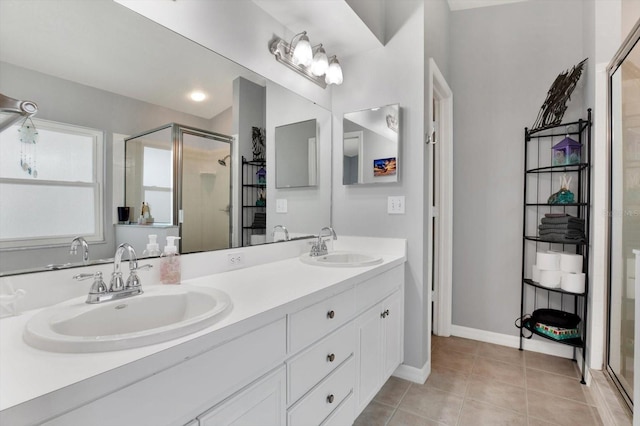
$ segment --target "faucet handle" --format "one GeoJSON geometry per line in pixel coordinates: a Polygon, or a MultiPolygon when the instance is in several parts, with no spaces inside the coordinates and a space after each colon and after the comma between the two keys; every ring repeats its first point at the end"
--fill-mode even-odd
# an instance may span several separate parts
{"type": "Polygon", "coordinates": [[[125,285],[125,289],[140,288],[141,284],[140,280],[137,274],[137,271],[142,270],[146,270],[150,269],[154,266],[150,264],[147,264],[138,266],[130,270],[130,274],[125,285]]]}
{"type": "Polygon", "coordinates": [[[86,303],[97,303],[99,300],[99,296],[107,293],[108,289],[102,277],[102,272],[97,272],[94,274],[84,274],[86,273],[75,275],[73,278],[79,281],[85,280],[91,278],[95,279],[91,286],[87,298],[86,303]]]}

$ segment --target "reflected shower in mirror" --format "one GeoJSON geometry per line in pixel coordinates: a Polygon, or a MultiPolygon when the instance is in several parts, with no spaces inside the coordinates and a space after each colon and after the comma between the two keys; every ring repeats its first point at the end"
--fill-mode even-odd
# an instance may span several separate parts
{"type": "Polygon", "coordinates": [[[343,125],[343,185],[398,182],[398,168],[400,121],[400,109],[398,104],[386,106],[348,113],[344,114],[343,125]]]}
{"type": "MultiPolygon", "coordinates": [[[[183,254],[231,247],[231,195],[230,190],[232,167],[226,163],[231,156],[232,137],[172,123],[125,140],[125,199],[131,215],[139,225],[147,225],[152,233],[154,227],[179,226],[179,252],[183,254]],[[142,212],[143,203],[148,211],[142,212]]],[[[124,239],[115,243],[131,242],[135,232],[127,232],[127,225],[119,225],[118,238],[124,239]]]]}
{"type": "Polygon", "coordinates": [[[286,188],[316,186],[317,182],[318,152],[317,141],[317,121],[314,119],[306,121],[275,127],[276,178],[276,188],[286,188]]]}

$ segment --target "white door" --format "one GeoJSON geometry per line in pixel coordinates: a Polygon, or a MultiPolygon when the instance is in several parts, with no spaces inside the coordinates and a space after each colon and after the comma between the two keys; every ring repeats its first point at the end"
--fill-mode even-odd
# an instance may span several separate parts
{"type": "Polygon", "coordinates": [[[427,204],[428,212],[426,228],[431,230],[432,239],[428,245],[426,276],[426,281],[431,291],[427,296],[432,305],[432,332],[437,335],[450,336],[451,320],[452,264],[452,212],[453,186],[452,182],[453,156],[453,95],[446,81],[440,72],[434,60],[429,58],[429,96],[430,112],[428,128],[426,137],[428,162],[425,168],[430,184],[427,188],[427,204]]]}

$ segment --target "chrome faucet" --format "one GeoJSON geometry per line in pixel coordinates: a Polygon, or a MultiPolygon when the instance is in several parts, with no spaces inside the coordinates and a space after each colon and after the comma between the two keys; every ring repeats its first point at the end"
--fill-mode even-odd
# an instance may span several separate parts
{"type": "Polygon", "coordinates": [[[127,243],[123,243],[118,246],[114,258],[114,268],[109,287],[103,281],[101,272],[94,274],[79,274],[72,277],[77,280],[82,280],[94,278],[94,282],[92,285],[87,298],[86,303],[93,304],[135,296],[143,293],[140,280],[136,271],[149,269],[153,266],[149,264],[138,266],[137,257],[135,251],[132,246],[127,243]],[[125,284],[122,277],[122,273],[120,269],[123,255],[126,249],[129,254],[129,268],[130,274],[125,284]]]}
{"type": "Polygon", "coordinates": [[[273,238],[275,235],[275,233],[278,228],[282,229],[282,230],[285,235],[285,241],[291,240],[290,239],[289,233],[286,227],[282,225],[276,225],[273,227],[272,236],[273,238]]]}
{"type": "Polygon", "coordinates": [[[322,237],[325,230],[330,232],[327,236],[332,237],[333,240],[337,240],[337,236],[333,228],[329,227],[323,227],[320,231],[318,235],[316,243],[311,247],[310,256],[313,257],[323,256],[328,254],[328,250],[325,242],[322,237]]]}
{"type": "Polygon", "coordinates": [[[83,237],[79,236],[72,240],[70,249],[69,254],[72,255],[76,255],[78,246],[81,245],[83,252],[83,263],[87,263],[89,260],[89,246],[86,240],[83,237]]]}

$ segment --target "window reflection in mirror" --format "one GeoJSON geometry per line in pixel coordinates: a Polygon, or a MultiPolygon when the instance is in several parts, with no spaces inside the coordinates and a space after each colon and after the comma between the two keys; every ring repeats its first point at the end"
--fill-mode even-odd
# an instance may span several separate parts
{"type": "Polygon", "coordinates": [[[317,124],[316,119],[275,127],[276,174],[276,188],[308,187],[317,185],[317,124]]]}
{"type": "Polygon", "coordinates": [[[400,118],[400,109],[397,104],[343,114],[343,185],[398,182],[398,169],[400,118]]]}

